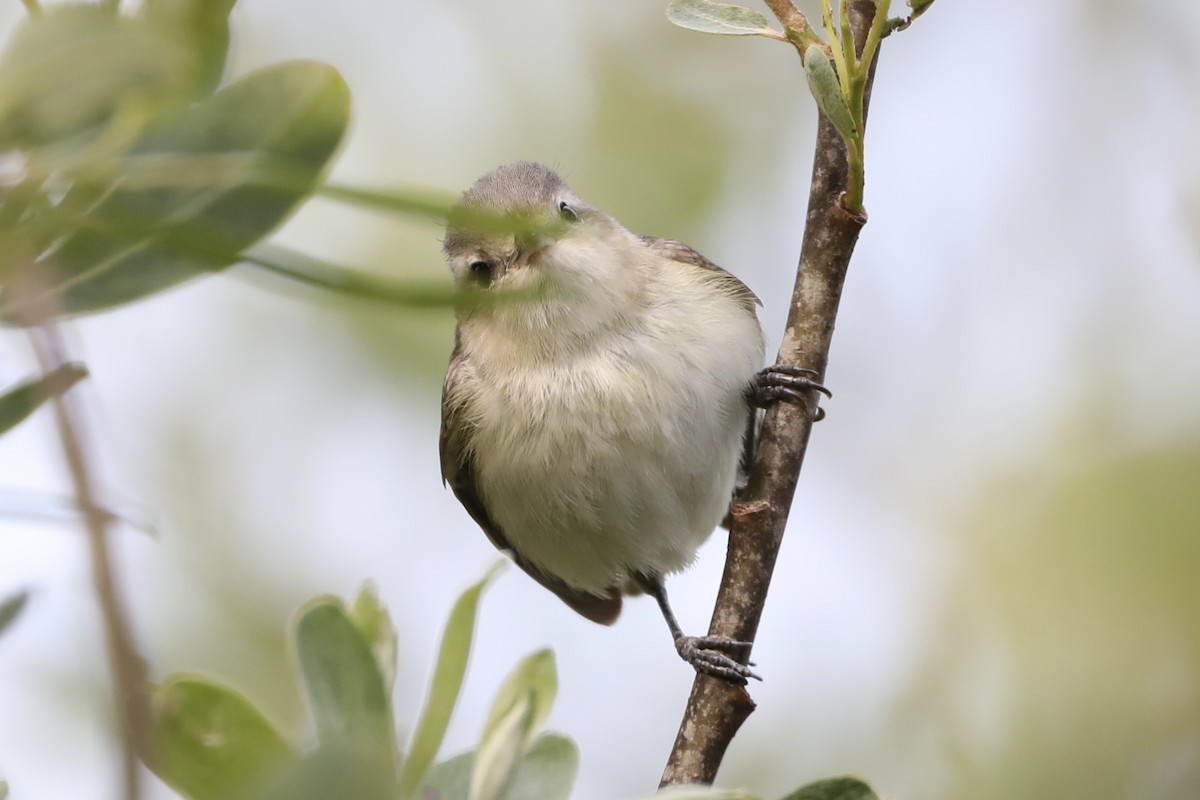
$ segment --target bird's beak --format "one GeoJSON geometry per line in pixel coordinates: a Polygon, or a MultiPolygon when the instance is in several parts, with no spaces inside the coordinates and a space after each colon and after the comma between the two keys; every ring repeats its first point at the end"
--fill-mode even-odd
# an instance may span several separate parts
{"type": "Polygon", "coordinates": [[[519,238],[517,242],[517,249],[514,266],[536,266],[540,257],[556,240],[544,234],[535,233],[519,238]]]}

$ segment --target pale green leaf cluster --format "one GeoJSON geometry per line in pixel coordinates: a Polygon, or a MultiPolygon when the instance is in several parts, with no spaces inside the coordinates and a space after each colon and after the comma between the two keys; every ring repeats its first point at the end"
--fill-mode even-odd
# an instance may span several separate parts
{"type": "Polygon", "coordinates": [[[230,39],[229,15],[236,0],[145,0],[141,4],[89,3],[26,4],[31,11],[0,50],[0,322],[30,327],[58,317],[115,308],[242,262],[316,287],[408,306],[450,306],[461,301],[447,279],[430,287],[385,280],[277,248],[250,252],[317,191],[339,202],[490,230],[520,228],[529,221],[495,218],[454,209],[453,198],[424,191],[384,191],[323,185],[323,179],[346,131],[350,105],[349,89],[333,67],[308,60],[270,65],[222,87],[230,39]]]}
{"type": "Polygon", "coordinates": [[[906,19],[888,18],[890,0],[876,0],[874,17],[861,53],[856,51],[849,20],[850,0],[822,0],[822,26],[827,37],[824,41],[813,30],[804,14],[788,2],[784,10],[775,10],[785,28],[781,33],[772,28],[764,16],[749,9],[707,0],[672,0],[667,9],[667,17],[678,26],[706,33],[732,35],[761,35],[792,43],[800,52],[809,87],[820,110],[834,126],[846,145],[849,177],[842,203],[852,213],[862,213],[864,178],[865,93],[869,73],[882,37],[906,27],[932,5],[933,0],[908,0],[913,13],[906,19]]]}
{"type": "MultiPolygon", "coordinates": [[[[458,597],[445,627],[427,695],[406,751],[397,745],[392,708],[397,640],[390,616],[369,584],[350,607],[335,597],[320,597],[302,606],[292,622],[291,633],[298,679],[315,733],[295,739],[284,733],[242,693],[213,679],[193,674],[174,674],[152,690],[149,766],[164,782],[188,800],[325,800],[331,797],[352,797],[360,800],[569,800],[580,757],[571,739],[542,731],[558,692],[554,654],[543,649],[520,661],[499,687],[475,749],[438,761],[442,742],[460,692],[469,658],[481,594],[497,571],[495,567],[458,597]]],[[[868,787],[857,779],[842,778],[807,786],[785,800],[878,800],[868,787]]],[[[653,796],[670,800],[761,800],[746,792],[702,786],[677,786],[653,796]]]]}
{"type": "Polygon", "coordinates": [[[458,598],[444,632],[428,694],[406,754],[397,746],[391,701],[397,645],[395,630],[373,587],[367,586],[349,609],[338,598],[320,597],[301,608],[291,625],[298,676],[315,732],[315,746],[307,749],[290,740],[240,693],[213,680],[193,675],[172,675],[152,693],[152,739],[147,762],[170,787],[191,800],[303,800],[338,796],[386,800],[435,797],[441,800],[567,800],[578,765],[578,752],[568,739],[540,732],[555,697],[557,682],[552,655],[542,650],[521,662],[500,688],[476,750],[435,763],[465,675],[481,593],[497,570],[493,569],[458,598]]]}

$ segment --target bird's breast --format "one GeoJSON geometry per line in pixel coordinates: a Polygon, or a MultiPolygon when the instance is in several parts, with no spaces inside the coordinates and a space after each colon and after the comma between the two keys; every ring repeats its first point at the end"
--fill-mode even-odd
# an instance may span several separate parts
{"type": "Polygon", "coordinates": [[[528,357],[509,349],[493,358],[476,358],[467,397],[478,486],[487,510],[517,551],[544,570],[575,587],[601,593],[634,571],[665,573],[685,567],[725,513],[731,495],[748,412],[743,392],[762,361],[762,343],[756,320],[742,312],[737,325],[724,327],[725,336],[706,339],[702,323],[687,331],[650,323],[597,342],[591,347],[561,358],[528,357]]]}

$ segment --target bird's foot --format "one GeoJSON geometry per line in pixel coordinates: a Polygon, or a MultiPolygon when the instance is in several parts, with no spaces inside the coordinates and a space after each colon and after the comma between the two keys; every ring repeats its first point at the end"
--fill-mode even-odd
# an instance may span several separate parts
{"type": "Polygon", "coordinates": [[[680,657],[698,671],[741,685],[746,685],[749,679],[762,680],[750,668],[754,662],[742,663],[732,656],[747,654],[752,643],[716,636],[680,636],[674,641],[680,657]]]}
{"type": "MultiPolygon", "coordinates": [[[[832,394],[826,387],[815,380],[818,375],[817,370],[791,365],[777,364],[765,368],[756,374],[747,391],[747,396],[751,403],[763,409],[770,403],[782,400],[803,405],[806,409],[810,408],[806,393],[814,390],[831,398],[832,394]]],[[[818,406],[815,411],[815,422],[824,418],[826,412],[818,406]]]]}

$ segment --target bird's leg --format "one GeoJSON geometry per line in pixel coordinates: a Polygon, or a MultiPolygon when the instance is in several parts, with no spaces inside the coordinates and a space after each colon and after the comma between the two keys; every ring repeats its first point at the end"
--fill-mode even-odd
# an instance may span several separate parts
{"type": "MultiPolygon", "coordinates": [[[[816,370],[792,365],[777,364],[765,368],[757,373],[746,390],[746,395],[751,404],[762,409],[770,403],[781,400],[802,404],[806,409],[810,409],[806,393],[814,390],[831,398],[832,394],[827,388],[815,380],[818,374],[816,370]]],[[[818,406],[815,410],[815,422],[823,419],[825,415],[823,410],[818,406]]]]}
{"type": "Polygon", "coordinates": [[[743,663],[733,656],[745,656],[753,643],[715,636],[692,637],[684,635],[670,607],[661,577],[640,574],[635,577],[638,584],[656,600],[673,637],[677,651],[681,657],[696,670],[744,686],[749,678],[762,679],[749,669],[752,663],[743,663]]]}

